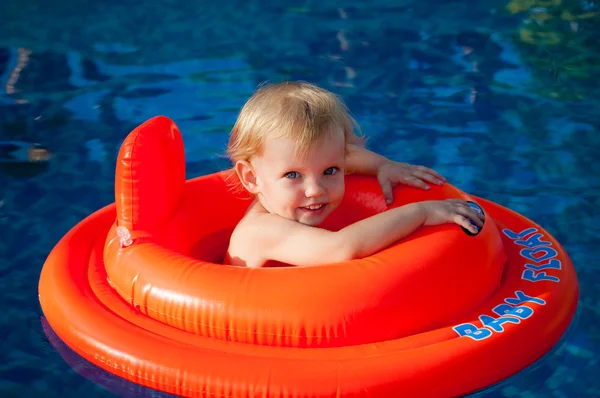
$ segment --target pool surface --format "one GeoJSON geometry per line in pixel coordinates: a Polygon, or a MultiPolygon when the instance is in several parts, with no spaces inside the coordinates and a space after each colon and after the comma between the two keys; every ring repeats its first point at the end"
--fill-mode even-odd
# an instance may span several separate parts
{"type": "Polygon", "coordinates": [[[114,164],[120,143],[135,126],[160,113],[173,119],[182,131],[186,148],[188,178],[213,172],[229,166],[223,156],[227,139],[240,107],[258,85],[266,81],[307,80],[340,94],[369,138],[368,147],[395,160],[423,164],[436,169],[462,190],[512,208],[538,223],[561,242],[574,262],[580,281],[580,304],[575,321],[557,348],[532,367],[491,389],[473,395],[480,397],[600,397],[600,209],[600,52],[597,44],[600,33],[600,2],[595,0],[385,1],[346,1],[341,9],[332,1],[240,1],[201,2],[188,0],[68,2],[64,1],[21,0],[0,3],[0,142],[38,143],[52,153],[50,160],[39,162],[0,160],[0,379],[0,397],[58,397],[167,396],[118,379],[82,360],[56,339],[43,320],[37,297],[37,281],[45,258],[60,238],[86,215],[113,201],[114,164]]]}

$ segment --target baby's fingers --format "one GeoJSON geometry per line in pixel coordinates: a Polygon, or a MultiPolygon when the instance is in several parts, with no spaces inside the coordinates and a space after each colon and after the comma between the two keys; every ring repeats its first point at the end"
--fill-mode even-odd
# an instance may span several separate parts
{"type": "Polygon", "coordinates": [[[446,201],[453,204],[454,211],[471,220],[478,226],[482,227],[485,219],[485,216],[472,208],[466,201],[458,199],[447,199],[446,201]]]}
{"type": "Polygon", "coordinates": [[[387,204],[389,204],[393,202],[393,194],[392,185],[390,181],[388,180],[380,180],[380,184],[382,191],[384,197],[387,204]]]}
{"type": "Polygon", "coordinates": [[[417,170],[421,173],[427,176],[428,181],[434,182],[430,180],[429,179],[429,178],[436,179],[442,182],[446,181],[445,177],[444,177],[434,170],[426,167],[424,166],[416,166],[416,170],[417,170]]]}
{"type": "Polygon", "coordinates": [[[417,170],[414,170],[412,174],[414,178],[415,177],[421,180],[423,180],[429,182],[433,184],[439,185],[443,184],[444,180],[435,176],[436,175],[429,174],[425,172],[417,170]]]}
{"type": "Polygon", "coordinates": [[[480,213],[471,207],[467,202],[463,202],[462,205],[463,212],[461,214],[472,220],[475,224],[481,227],[483,226],[483,222],[485,218],[483,214],[480,213]]]}
{"type": "Polygon", "coordinates": [[[478,212],[474,210],[469,206],[467,204],[467,207],[463,207],[461,213],[461,214],[469,219],[479,227],[483,227],[483,218],[478,212]]]}
{"type": "Polygon", "coordinates": [[[483,214],[476,211],[474,211],[474,212],[480,221],[483,223],[484,219],[485,221],[485,216],[483,214]]]}
{"type": "Polygon", "coordinates": [[[459,214],[456,214],[453,219],[454,222],[459,225],[466,229],[474,234],[478,234],[478,230],[476,226],[471,223],[467,218],[459,214]]]}
{"type": "Polygon", "coordinates": [[[419,188],[426,190],[430,189],[429,185],[428,185],[421,179],[416,176],[412,175],[407,175],[409,176],[404,177],[404,183],[407,185],[419,188]]]}

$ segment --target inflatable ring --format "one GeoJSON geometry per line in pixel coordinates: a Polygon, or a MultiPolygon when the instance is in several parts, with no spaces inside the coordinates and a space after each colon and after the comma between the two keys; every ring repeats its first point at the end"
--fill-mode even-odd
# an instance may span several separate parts
{"type": "MultiPolygon", "coordinates": [[[[56,334],[79,355],[114,374],[147,387],[182,396],[215,397],[446,397],[466,394],[494,384],[529,366],[552,348],[566,330],[577,308],[579,289],[574,267],[561,245],[541,227],[522,216],[487,200],[470,196],[449,184],[426,191],[404,187],[395,187],[395,206],[426,199],[463,198],[486,217],[484,225],[475,236],[452,224],[424,228],[376,254],[360,260],[302,268],[288,266],[256,269],[220,265],[230,234],[251,201],[232,194],[226,171],[186,181],[183,142],[177,126],[166,117],[155,117],[135,129],[123,143],[116,166],[115,203],[95,212],[74,227],[51,251],[40,275],[39,298],[45,317],[56,334]]],[[[376,180],[362,176],[346,176],[346,197],[323,227],[334,230],[387,209],[376,180]]]]}

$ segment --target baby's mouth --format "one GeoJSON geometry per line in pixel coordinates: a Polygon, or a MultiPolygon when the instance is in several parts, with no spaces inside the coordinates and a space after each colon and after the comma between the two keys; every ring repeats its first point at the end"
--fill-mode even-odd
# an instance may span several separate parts
{"type": "Polygon", "coordinates": [[[326,205],[327,204],[316,204],[307,206],[303,207],[300,207],[301,210],[312,214],[317,214],[323,211],[326,205]]]}

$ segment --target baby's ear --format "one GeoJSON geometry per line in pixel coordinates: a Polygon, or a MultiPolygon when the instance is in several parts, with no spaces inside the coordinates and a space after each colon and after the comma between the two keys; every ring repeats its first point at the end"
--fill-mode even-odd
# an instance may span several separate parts
{"type": "Polygon", "coordinates": [[[246,161],[241,160],[236,162],[235,166],[235,170],[241,183],[248,192],[252,194],[259,194],[255,173],[253,168],[251,164],[246,161]]]}

